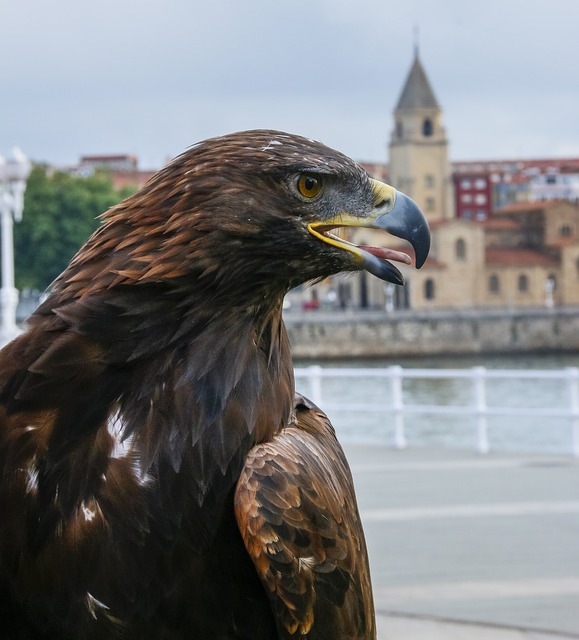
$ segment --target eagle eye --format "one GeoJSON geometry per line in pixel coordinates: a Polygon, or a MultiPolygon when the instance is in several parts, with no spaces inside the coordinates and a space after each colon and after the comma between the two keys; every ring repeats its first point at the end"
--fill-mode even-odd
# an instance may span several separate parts
{"type": "Polygon", "coordinates": [[[310,174],[298,174],[295,179],[295,186],[298,192],[303,198],[312,199],[316,197],[321,193],[322,187],[322,181],[321,179],[310,174]]]}

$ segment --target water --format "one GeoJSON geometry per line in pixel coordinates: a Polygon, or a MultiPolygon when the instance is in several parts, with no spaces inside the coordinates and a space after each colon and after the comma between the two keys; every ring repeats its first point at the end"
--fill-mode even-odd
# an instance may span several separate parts
{"type": "MultiPolygon", "coordinates": [[[[403,383],[403,397],[405,405],[457,405],[465,407],[464,415],[405,414],[405,432],[409,446],[438,446],[472,449],[476,448],[477,438],[475,416],[465,408],[473,405],[473,391],[471,381],[463,379],[405,379],[403,383]]],[[[393,419],[387,410],[379,413],[332,409],[331,403],[392,404],[391,381],[386,378],[324,378],[322,384],[322,407],[328,414],[341,441],[346,442],[392,444],[394,439],[393,419]]],[[[572,450],[572,430],[569,418],[488,416],[488,437],[491,449],[495,451],[542,454],[570,454],[572,450]]],[[[333,362],[325,366],[351,368],[379,368],[398,364],[405,368],[466,369],[476,366],[483,366],[489,369],[560,369],[579,366],[579,354],[558,354],[554,355],[536,355],[482,356],[384,360],[348,360],[333,362]]],[[[489,407],[550,407],[565,409],[569,407],[569,394],[565,380],[488,379],[486,383],[487,403],[489,407]]],[[[297,390],[311,396],[308,379],[296,379],[297,390]]],[[[310,361],[297,361],[296,366],[324,364],[310,361]]]]}

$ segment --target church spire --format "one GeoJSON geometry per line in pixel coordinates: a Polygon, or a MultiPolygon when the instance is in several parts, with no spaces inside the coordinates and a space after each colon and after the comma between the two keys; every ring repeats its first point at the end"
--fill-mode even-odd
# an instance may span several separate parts
{"type": "Polygon", "coordinates": [[[424,69],[420,61],[418,53],[418,45],[415,41],[415,57],[410,71],[396,107],[396,110],[423,108],[440,108],[424,69]]]}
{"type": "Polygon", "coordinates": [[[414,57],[416,60],[419,56],[419,26],[415,24],[414,29],[414,57]]]}

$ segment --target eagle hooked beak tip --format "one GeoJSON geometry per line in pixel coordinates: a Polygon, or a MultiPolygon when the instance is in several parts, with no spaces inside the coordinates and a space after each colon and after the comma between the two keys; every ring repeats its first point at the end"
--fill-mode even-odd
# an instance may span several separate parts
{"type": "Polygon", "coordinates": [[[430,233],[427,221],[417,204],[408,196],[381,182],[372,179],[371,181],[374,198],[374,205],[375,209],[385,208],[386,210],[383,214],[379,214],[373,221],[371,227],[382,229],[397,237],[401,238],[409,242],[414,249],[416,268],[421,268],[426,260],[430,249],[430,233]]]}

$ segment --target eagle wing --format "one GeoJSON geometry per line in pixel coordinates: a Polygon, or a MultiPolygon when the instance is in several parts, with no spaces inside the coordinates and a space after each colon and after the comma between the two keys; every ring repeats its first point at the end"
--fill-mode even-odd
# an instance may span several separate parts
{"type": "Polygon", "coordinates": [[[276,618],[280,638],[306,637],[313,640],[336,639],[375,638],[373,598],[364,536],[356,501],[351,473],[332,426],[325,414],[302,396],[296,396],[296,421],[274,437],[272,441],[255,446],[249,453],[235,493],[235,509],[237,521],[246,547],[264,586],[276,618]]]}

